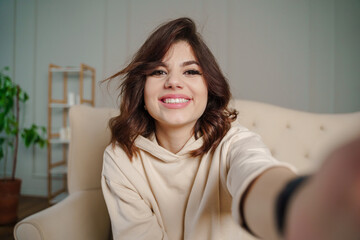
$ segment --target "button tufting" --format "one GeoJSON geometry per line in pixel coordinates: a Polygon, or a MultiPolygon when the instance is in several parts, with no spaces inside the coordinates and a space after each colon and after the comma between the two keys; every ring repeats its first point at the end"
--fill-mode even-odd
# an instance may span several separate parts
{"type": "Polygon", "coordinates": [[[287,122],[286,127],[287,129],[291,129],[291,125],[288,123],[287,122]]]}
{"type": "Polygon", "coordinates": [[[320,127],[321,132],[322,131],[326,130],[325,129],[325,128],[322,124],[320,127]]]}
{"type": "Polygon", "coordinates": [[[307,159],[309,159],[309,153],[305,153],[304,157],[307,159]]]}
{"type": "Polygon", "coordinates": [[[254,127],[258,126],[257,125],[255,121],[253,122],[252,123],[253,128],[254,127]]]}

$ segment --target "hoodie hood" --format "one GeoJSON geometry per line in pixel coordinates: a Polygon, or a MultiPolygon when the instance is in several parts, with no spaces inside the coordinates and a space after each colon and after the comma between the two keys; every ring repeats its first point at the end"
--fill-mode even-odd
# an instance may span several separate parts
{"type": "Polygon", "coordinates": [[[159,145],[156,139],[155,134],[153,134],[148,138],[146,138],[142,136],[138,136],[136,140],[135,141],[135,146],[144,151],[165,162],[169,162],[176,161],[180,160],[184,158],[188,158],[191,151],[195,150],[199,148],[203,145],[203,137],[201,137],[197,139],[196,140],[194,135],[189,139],[181,150],[177,153],[173,153],[159,145]]]}

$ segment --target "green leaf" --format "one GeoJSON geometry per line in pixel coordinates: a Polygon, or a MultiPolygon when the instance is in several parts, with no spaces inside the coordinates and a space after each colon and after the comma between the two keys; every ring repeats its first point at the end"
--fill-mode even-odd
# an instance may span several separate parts
{"type": "Polygon", "coordinates": [[[46,139],[40,135],[38,131],[41,130],[37,125],[34,124],[30,127],[32,128],[27,128],[23,129],[21,136],[23,139],[25,143],[25,146],[28,147],[33,144],[37,144],[41,147],[43,147],[46,143],[46,139]]]}
{"type": "Polygon", "coordinates": [[[26,102],[29,98],[28,94],[20,88],[19,89],[19,100],[22,102],[26,102]]]}
{"type": "Polygon", "coordinates": [[[0,161],[4,156],[4,154],[2,146],[0,149],[0,161]]]}
{"type": "Polygon", "coordinates": [[[24,93],[24,102],[28,100],[29,98],[28,94],[25,92],[24,93]]]}
{"type": "Polygon", "coordinates": [[[0,132],[2,132],[4,130],[5,120],[4,118],[0,116],[0,132]]]}
{"type": "Polygon", "coordinates": [[[39,141],[39,145],[42,149],[45,145],[46,143],[46,140],[42,139],[40,140],[39,141]]]}
{"type": "Polygon", "coordinates": [[[4,145],[8,145],[5,147],[10,147],[14,149],[14,139],[17,133],[21,132],[20,136],[23,140],[26,147],[33,145],[38,145],[43,148],[47,143],[46,136],[46,128],[42,126],[40,127],[34,124],[29,128],[19,129],[19,123],[16,121],[15,112],[16,111],[15,106],[17,96],[20,102],[25,102],[29,99],[29,95],[19,86],[14,82],[13,82],[11,78],[5,71],[9,71],[9,67],[4,67],[0,72],[0,132],[1,136],[0,141],[0,155],[2,156],[4,152],[4,145]]]}
{"type": "Polygon", "coordinates": [[[12,115],[5,118],[4,119],[4,126],[5,132],[7,135],[11,135],[15,136],[18,130],[18,122],[17,124],[15,116],[12,115]]]}

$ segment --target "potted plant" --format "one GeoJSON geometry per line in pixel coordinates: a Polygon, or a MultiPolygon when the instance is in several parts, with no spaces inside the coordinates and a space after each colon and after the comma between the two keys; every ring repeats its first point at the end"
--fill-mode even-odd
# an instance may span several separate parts
{"type": "Polygon", "coordinates": [[[16,169],[19,140],[19,134],[23,140],[26,147],[37,145],[43,147],[47,144],[46,137],[46,127],[40,127],[34,124],[28,128],[21,128],[19,120],[20,106],[28,100],[28,95],[18,84],[14,83],[6,72],[9,71],[9,67],[5,67],[0,72],[0,162],[5,160],[4,165],[8,160],[9,151],[12,152],[12,169],[10,178],[6,173],[6,168],[0,179],[0,225],[12,223],[16,222],[17,218],[17,210],[21,184],[21,180],[16,178],[16,169]]]}

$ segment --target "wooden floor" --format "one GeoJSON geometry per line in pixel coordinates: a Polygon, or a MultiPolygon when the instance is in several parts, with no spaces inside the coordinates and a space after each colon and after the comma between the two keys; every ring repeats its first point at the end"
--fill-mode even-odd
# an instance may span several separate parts
{"type": "MultiPolygon", "coordinates": [[[[21,196],[19,202],[18,217],[18,221],[22,220],[28,216],[33,214],[46,208],[49,207],[48,200],[48,199],[43,197],[39,197],[21,196]]],[[[0,225],[0,239],[3,240],[12,240],[14,239],[13,234],[13,229],[15,225],[16,224],[11,224],[7,225],[0,225]]]]}

